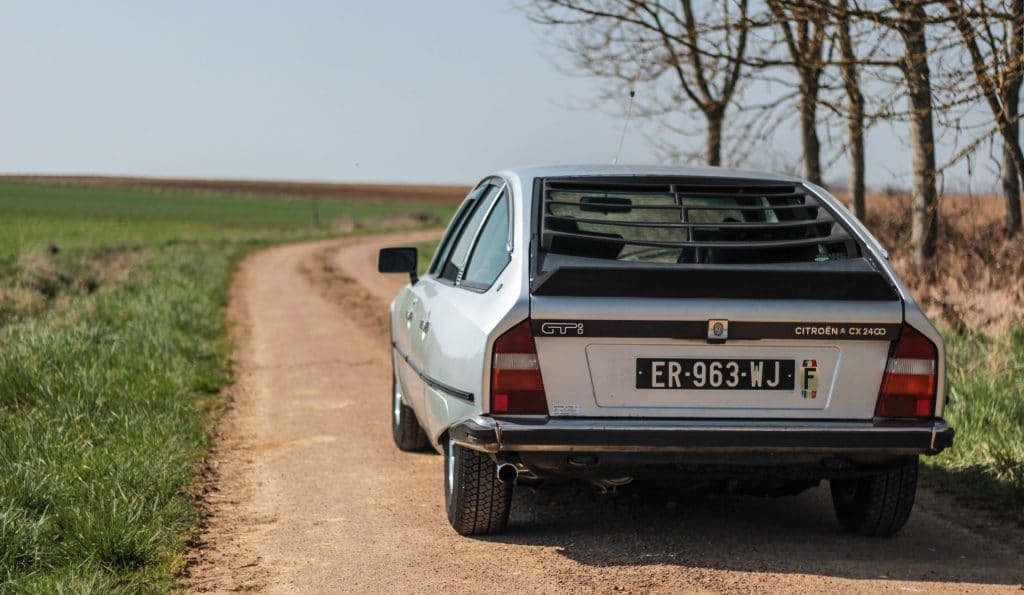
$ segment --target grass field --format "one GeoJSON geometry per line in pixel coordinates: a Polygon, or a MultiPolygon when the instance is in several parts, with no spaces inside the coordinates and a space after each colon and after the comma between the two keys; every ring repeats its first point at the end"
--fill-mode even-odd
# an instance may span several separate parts
{"type": "Polygon", "coordinates": [[[946,332],[950,372],[951,398],[947,416],[957,431],[955,448],[927,461],[929,474],[943,487],[1010,512],[1019,522],[1024,523],[1024,327],[1014,326],[1009,332],[992,336],[982,333],[946,332]]]}
{"type": "Polygon", "coordinates": [[[909,261],[910,198],[874,196],[869,199],[867,224],[880,241],[891,250],[893,264],[912,293],[946,337],[950,402],[945,415],[957,431],[954,448],[936,457],[924,458],[927,477],[950,491],[995,508],[1024,524],[1024,251],[1020,250],[1020,238],[1007,237],[1002,228],[1003,203],[1000,199],[958,196],[943,198],[940,204],[940,245],[935,263],[928,270],[915,270],[909,261]]]}
{"type": "Polygon", "coordinates": [[[399,225],[417,219],[446,220],[453,207],[446,205],[409,202],[320,200],[175,190],[155,192],[122,187],[72,187],[0,181],[0,253],[10,254],[55,243],[65,248],[132,245],[137,246],[213,238],[239,240],[264,238],[269,232],[278,237],[328,232],[351,227],[355,222],[394,217],[399,225]],[[310,229],[316,212],[323,230],[310,229]]]}
{"type": "Polygon", "coordinates": [[[0,485],[0,591],[132,592],[169,589],[181,564],[184,541],[195,518],[194,502],[188,494],[196,461],[207,448],[211,429],[222,403],[219,390],[231,381],[224,314],[231,271],[242,254],[269,243],[398,227],[434,225],[450,216],[451,206],[371,201],[322,202],[318,205],[321,227],[312,228],[312,202],[189,191],[154,192],[120,188],[54,186],[0,182],[0,485]]]}

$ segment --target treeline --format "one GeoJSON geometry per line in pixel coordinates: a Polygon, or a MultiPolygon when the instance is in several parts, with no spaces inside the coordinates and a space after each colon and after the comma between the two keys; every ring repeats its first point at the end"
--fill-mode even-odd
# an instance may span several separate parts
{"type": "Polygon", "coordinates": [[[912,175],[912,244],[915,265],[927,266],[937,249],[939,174],[951,165],[966,160],[972,171],[985,150],[998,163],[1006,205],[1005,221],[1008,234],[1021,232],[1020,190],[1024,172],[1018,120],[1021,85],[1024,75],[1024,0],[531,0],[525,9],[530,19],[556,34],[547,37],[563,50],[569,71],[609,79],[618,83],[597,101],[622,103],[622,88],[643,90],[629,105],[633,115],[658,123],[651,137],[667,156],[680,160],[701,159],[711,165],[722,165],[723,152],[742,157],[764,148],[778,126],[798,120],[804,177],[820,185],[826,164],[845,156],[849,164],[848,187],[855,215],[865,217],[865,131],[883,122],[906,123],[912,175]],[[693,134],[692,122],[700,122],[706,140],[702,156],[682,153],[664,133],[693,134]],[[937,163],[936,142],[944,134],[956,149],[945,163],[937,163]]]}

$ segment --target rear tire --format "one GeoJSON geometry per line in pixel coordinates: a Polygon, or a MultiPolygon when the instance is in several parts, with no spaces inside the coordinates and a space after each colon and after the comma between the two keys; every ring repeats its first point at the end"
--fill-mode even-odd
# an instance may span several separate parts
{"type": "Polygon", "coordinates": [[[392,397],[391,401],[392,433],[395,444],[400,450],[409,452],[414,451],[421,451],[430,447],[429,440],[416,418],[414,411],[403,403],[398,381],[397,374],[393,371],[392,397]]]}
{"type": "Polygon", "coordinates": [[[506,528],[510,510],[513,486],[499,482],[496,473],[496,465],[487,454],[471,450],[458,445],[449,438],[445,444],[445,501],[449,522],[458,533],[464,535],[484,535],[500,533],[506,528]]]}
{"type": "Polygon", "coordinates": [[[863,478],[831,480],[831,493],[835,511],[840,522],[847,531],[866,536],[892,536],[901,530],[909,518],[915,498],[918,475],[918,459],[916,456],[906,460],[899,468],[883,473],[863,478]]]}

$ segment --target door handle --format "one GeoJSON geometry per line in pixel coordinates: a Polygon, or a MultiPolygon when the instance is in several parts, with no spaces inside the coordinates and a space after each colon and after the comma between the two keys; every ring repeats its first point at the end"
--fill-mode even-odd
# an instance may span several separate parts
{"type": "Polygon", "coordinates": [[[405,312],[405,319],[410,322],[414,317],[414,310],[411,309],[405,312]]]}
{"type": "Polygon", "coordinates": [[[430,325],[429,321],[425,320],[421,320],[419,324],[420,329],[423,333],[427,333],[430,327],[430,325]]]}

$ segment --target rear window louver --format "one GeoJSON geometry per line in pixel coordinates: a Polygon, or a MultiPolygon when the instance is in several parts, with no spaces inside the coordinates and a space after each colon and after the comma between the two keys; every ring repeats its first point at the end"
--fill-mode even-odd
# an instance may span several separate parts
{"type": "Polygon", "coordinates": [[[543,251],[574,256],[644,262],[671,262],[687,264],[745,264],[769,262],[807,262],[845,259],[859,256],[857,244],[818,199],[798,184],[742,180],[710,179],[641,182],[603,178],[545,179],[542,185],[541,246],[543,251]]]}

